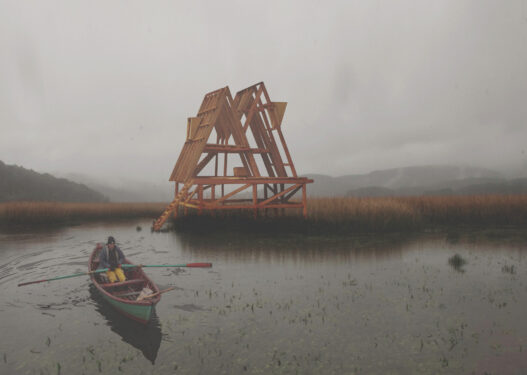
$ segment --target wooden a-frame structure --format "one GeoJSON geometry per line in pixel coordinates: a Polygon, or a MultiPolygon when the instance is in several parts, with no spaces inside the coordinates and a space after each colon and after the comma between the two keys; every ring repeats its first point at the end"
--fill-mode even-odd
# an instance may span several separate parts
{"type": "Polygon", "coordinates": [[[314,181],[304,177],[298,177],[281,129],[282,121],[287,103],[283,102],[272,102],[262,81],[243,90],[239,91],[233,99],[228,86],[206,94],[196,116],[188,119],[187,128],[187,138],[169,180],[175,182],[175,197],[158,219],[153,223],[153,230],[159,230],[172,212],[177,216],[178,206],[197,209],[200,214],[204,210],[249,209],[254,210],[254,216],[258,215],[258,210],[272,208],[276,210],[288,208],[302,208],[304,217],[307,215],[306,196],[306,185],[314,181]],[[228,167],[229,155],[234,155],[229,159],[237,159],[239,166],[232,169],[232,175],[228,167]],[[302,189],[302,201],[292,201],[291,198],[302,189]],[[208,167],[208,175],[204,172],[208,167]]]}

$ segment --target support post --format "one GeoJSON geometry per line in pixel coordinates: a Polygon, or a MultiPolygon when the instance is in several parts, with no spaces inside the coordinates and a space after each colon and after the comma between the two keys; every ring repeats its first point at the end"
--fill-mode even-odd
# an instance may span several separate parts
{"type": "MultiPolygon", "coordinates": [[[[274,194],[277,194],[278,192],[278,184],[273,184],[274,192],[274,194]]],[[[279,209],[277,208],[273,208],[275,217],[278,217],[279,215],[279,209]]]]}
{"type": "MultiPolygon", "coordinates": [[[[268,191],[267,193],[268,186],[266,182],[264,185],[264,200],[267,200],[268,198],[268,191]]],[[[264,208],[264,214],[267,219],[268,213],[268,209],[266,208],[264,208]]]]}
{"type": "Polygon", "coordinates": [[[198,215],[201,215],[203,211],[203,185],[201,184],[199,185],[198,186],[198,200],[199,204],[198,215]]]}
{"type": "Polygon", "coordinates": [[[253,198],[254,214],[254,218],[256,219],[258,215],[258,211],[257,204],[258,204],[257,197],[257,183],[253,184],[253,198]]]}
{"type": "Polygon", "coordinates": [[[302,195],[303,211],[303,215],[304,219],[307,219],[307,203],[306,184],[303,184],[302,187],[302,195]]]}
{"type": "MultiPolygon", "coordinates": [[[[211,187],[211,202],[212,204],[215,200],[215,186],[217,185],[212,184],[211,187]]],[[[212,212],[211,212],[213,217],[215,216],[216,210],[212,210],[212,212]]]]}
{"type": "MultiPolygon", "coordinates": [[[[280,184],[280,192],[283,192],[285,187],[285,185],[284,184],[280,184]]],[[[281,216],[285,216],[285,208],[284,208],[279,209],[281,210],[281,216]]],[[[284,198],[283,194],[280,198],[280,202],[283,203],[284,203],[284,198]]]]}
{"type": "MultiPolygon", "coordinates": [[[[174,198],[178,195],[179,191],[179,182],[175,182],[175,193],[174,198]]],[[[178,208],[179,204],[174,208],[173,213],[173,218],[176,219],[178,214],[178,208]]]]}

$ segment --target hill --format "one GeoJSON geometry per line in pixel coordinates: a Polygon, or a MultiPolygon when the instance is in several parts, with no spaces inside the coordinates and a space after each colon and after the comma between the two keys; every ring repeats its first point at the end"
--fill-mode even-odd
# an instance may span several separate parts
{"type": "Polygon", "coordinates": [[[473,185],[492,183],[501,183],[505,181],[500,173],[489,169],[473,167],[445,166],[416,166],[375,171],[365,174],[348,175],[337,177],[311,174],[306,176],[316,181],[308,187],[308,194],[312,196],[344,196],[348,195],[361,196],[412,195],[420,195],[430,191],[447,190],[445,189],[458,190],[473,185]]]}
{"type": "Polygon", "coordinates": [[[0,202],[13,201],[46,201],[69,202],[104,202],[108,200],[104,195],[85,186],[62,178],[58,178],[46,173],[43,174],[14,165],[7,165],[0,160],[0,202]]]}

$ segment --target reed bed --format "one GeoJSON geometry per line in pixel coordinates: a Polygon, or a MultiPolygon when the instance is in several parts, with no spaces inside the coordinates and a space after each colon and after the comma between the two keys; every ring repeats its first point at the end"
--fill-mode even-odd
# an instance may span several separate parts
{"type": "MultiPolygon", "coordinates": [[[[236,229],[247,230],[297,231],[313,232],[388,231],[412,231],[442,227],[473,226],[493,228],[499,226],[527,226],[527,195],[479,195],[475,196],[433,196],[357,198],[353,197],[331,198],[308,198],[308,212],[307,219],[303,218],[301,210],[284,210],[283,216],[280,210],[259,210],[258,217],[254,218],[252,210],[240,211],[206,212],[199,216],[194,210],[184,216],[181,209],[178,217],[172,224],[176,230],[199,230],[203,231],[236,229]]],[[[0,204],[0,224],[28,224],[81,222],[85,221],[145,218],[156,219],[162,212],[168,203],[67,203],[45,202],[9,202],[0,204]]]]}
{"type": "Polygon", "coordinates": [[[303,231],[309,233],[346,232],[357,232],[416,231],[447,227],[482,227],[489,228],[509,226],[527,226],[527,195],[479,195],[475,196],[431,196],[359,198],[353,197],[331,198],[308,198],[308,218],[304,219],[300,210],[285,210],[285,215],[276,215],[272,209],[267,212],[260,210],[257,219],[253,217],[253,211],[232,211],[216,213],[206,213],[198,217],[194,211],[186,216],[180,214],[174,224],[174,228],[184,230],[190,229],[201,230],[239,228],[244,230],[303,231]]]}
{"type": "Polygon", "coordinates": [[[334,222],[350,221],[372,227],[388,228],[394,225],[411,227],[433,225],[504,225],[527,224],[527,195],[475,195],[473,196],[432,196],[372,198],[318,198],[308,200],[308,218],[312,220],[334,222]]]}
{"type": "Polygon", "coordinates": [[[51,202],[8,202],[4,203],[0,203],[0,223],[9,225],[28,224],[45,224],[79,222],[98,220],[110,220],[119,219],[140,218],[144,217],[153,218],[159,215],[167,204],[163,203],[73,203],[51,202]]]}

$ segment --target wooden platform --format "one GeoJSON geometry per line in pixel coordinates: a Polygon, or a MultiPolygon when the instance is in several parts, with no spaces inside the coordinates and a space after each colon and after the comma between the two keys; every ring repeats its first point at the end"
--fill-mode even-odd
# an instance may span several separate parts
{"type": "Polygon", "coordinates": [[[154,222],[153,229],[158,231],[171,213],[177,214],[177,207],[197,209],[200,214],[203,210],[252,209],[257,216],[259,209],[274,208],[301,208],[304,216],[307,216],[306,185],[314,181],[298,175],[281,129],[287,102],[271,102],[265,84],[261,82],[239,91],[233,99],[228,86],[206,94],[196,116],[187,120],[187,138],[169,180],[175,182],[175,197],[158,219],[154,222]],[[301,191],[301,198],[291,202],[291,198],[301,191]],[[250,193],[251,198],[242,197],[250,193]],[[202,174],[208,168],[208,175],[202,174]],[[235,164],[231,169],[228,163],[235,164]]]}

